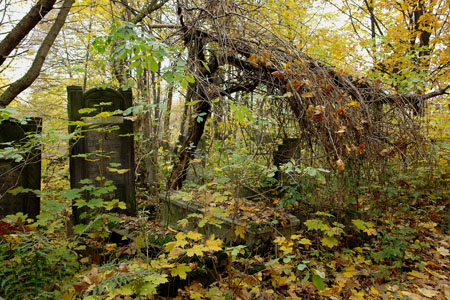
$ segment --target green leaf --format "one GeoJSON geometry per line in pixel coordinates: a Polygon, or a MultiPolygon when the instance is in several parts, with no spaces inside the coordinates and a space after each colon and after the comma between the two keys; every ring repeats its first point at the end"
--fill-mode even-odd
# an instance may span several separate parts
{"type": "Polygon", "coordinates": [[[93,112],[97,110],[97,108],[81,108],[83,109],[79,109],[78,111],[80,114],[84,114],[93,112]]]}
{"type": "Polygon", "coordinates": [[[195,80],[192,74],[187,74],[185,78],[187,82],[188,81],[190,83],[194,83],[195,81],[195,80]]]}
{"type": "Polygon", "coordinates": [[[88,225],[83,224],[79,224],[74,226],[73,225],[73,230],[75,234],[78,234],[84,231],[87,226],[88,225]]]}
{"type": "Polygon", "coordinates": [[[202,101],[203,100],[194,100],[192,101],[191,101],[185,104],[188,106],[191,106],[196,104],[202,101]]]}
{"type": "Polygon", "coordinates": [[[300,284],[302,285],[307,282],[310,277],[310,272],[308,271],[306,271],[305,276],[301,281],[300,284]]]}
{"type": "Polygon", "coordinates": [[[201,61],[202,64],[205,69],[209,72],[211,72],[209,67],[207,63],[203,61],[201,61]]]}
{"type": "Polygon", "coordinates": [[[331,248],[338,245],[338,240],[334,237],[325,237],[321,239],[321,243],[325,246],[331,248]]]}
{"type": "Polygon", "coordinates": [[[81,190],[79,189],[70,189],[68,190],[64,190],[61,192],[61,196],[70,201],[77,199],[81,197],[81,190]]]}
{"type": "Polygon", "coordinates": [[[155,73],[158,71],[158,64],[156,60],[152,57],[150,57],[149,62],[149,66],[151,71],[155,73]]]}
{"type": "Polygon", "coordinates": [[[313,274],[311,278],[313,283],[318,290],[321,291],[324,289],[324,283],[321,277],[315,274],[313,274]]]}
{"type": "Polygon", "coordinates": [[[320,220],[318,219],[311,219],[306,221],[303,223],[307,226],[308,230],[327,230],[329,226],[325,224],[320,220]]]}

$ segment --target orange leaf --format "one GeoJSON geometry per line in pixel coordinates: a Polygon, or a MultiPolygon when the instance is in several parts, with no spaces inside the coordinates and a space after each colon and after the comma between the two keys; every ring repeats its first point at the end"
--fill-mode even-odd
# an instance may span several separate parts
{"type": "Polygon", "coordinates": [[[248,58],[247,60],[251,63],[249,64],[251,64],[253,65],[251,66],[258,67],[259,57],[257,55],[253,54],[251,54],[248,58]]]}
{"type": "Polygon", "coordinates": [[[300,79],[296,79],[292,81],[292,87],[296,90],[298,91],[303,84],[303,81],[299,80],[300,79]]]}
{"type": "Polygon", "coordinates": [[[284,76],[282,72],[280,71],[275,71],[270,74],[276,77],[281,80],[284,80],[284,76]]]}

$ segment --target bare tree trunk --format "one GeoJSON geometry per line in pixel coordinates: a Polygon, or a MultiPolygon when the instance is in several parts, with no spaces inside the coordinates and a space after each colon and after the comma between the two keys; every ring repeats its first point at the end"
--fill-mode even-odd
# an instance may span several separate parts
{"type": "MultiPolygon", "coordinates": [[[[186,173],[189,166],[189,163],[193,156],[204,131],[206,122],[210,114],[211,106],[208,100],[204,100],[197,104],[195,112],[198,115],[203,113],[202,120],[191,119],[191,125],[189,128],[188,136],[184,142],[178,156],[178,160],[175,164],[172,171],[169,181],[169,188],[174,189],[180,189],[186,177],[186,173]]],[[[206,99],[203,96],[202,99],[206,99]]]]}

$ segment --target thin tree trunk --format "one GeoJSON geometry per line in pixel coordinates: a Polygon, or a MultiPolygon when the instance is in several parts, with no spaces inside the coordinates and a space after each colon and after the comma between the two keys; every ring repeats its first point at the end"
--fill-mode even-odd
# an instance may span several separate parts
{"type": "Polygon", "coordinates": [[[164,117],[164,122],[163,133],[164,137],[163,144],[164,149],[169,149],[170,127],[170,121],[172,106],[173,96],[173,92],[174,88],[172,84],[169,88],[167,96],[166,107],[166,111],[164,117]]]}

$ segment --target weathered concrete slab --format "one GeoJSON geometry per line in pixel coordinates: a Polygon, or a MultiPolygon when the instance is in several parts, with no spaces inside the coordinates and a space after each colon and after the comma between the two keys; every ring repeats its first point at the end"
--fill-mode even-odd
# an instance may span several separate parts
{"type": "MultiPolygon", "coordinates": [[[[260,226],[255,226],[247,225],[246,230],[245,239],[243,239],[232,231],[232,227],[241,226],[242,222],[238,220],[220,216],[215,217],[222,221],[221,228],[211,225],[200,228],[200,232],[207,235],[213,234],[228,243],[232,240],[233,243],[246,245],[250,249],[257,249],[261,248],[266,249],[271,245],[275,237],[281,235],[288,237],[295,233],[300,225],[300,221],[293,215],[288,215],[288,224],[284,227],[279,226],[275,227],[270,224],[257,224],[260,226]]],[[[189,214],[203,214],[207,213],[200,204],[193,201],[186,201],[161,198],[161,203],[162,225],[171,227],[178,230],[191,230],[195,225],[191,223],[185,228],[177,224],[179,220],[187,218],[189,214]]]]}
{"type": "MultiPolygon", "coordinates": [[[[124,111],[132,106],[132,94],[128,91],[118,91],[111,89],[96,88],[83,93],[82,88],[78,86],[67,86],[68,96],[68,112],[70,121],[82,121],[88,125],[83,126],[83,137],[70,142],[70,180],[72,188],[79,188],[83,185],[79,182],[84,179],[95,180],[96,177],[103,177],[112,181],[116,189],[114,193],[105,197],[112,199],[118,199],[126,204],[125,213],[132,216],[136,214],[135,186],[134,177],[134,145],[133,126],[132,122],[119,115],[93,117],[101,112],[113,112],[117,110],[124,111]],[[79,111],[85,108],[95,108],[96,110],[88,114],[83,114],[79,111]],[[129,170],[124,173],[115,171],[113,169],[129,170]],[[120,164],[120,166],[111,168],[112,164],[120,164]],[[81,157],[87,153],[88,157],[81,157]]],[[[80,223],[80,215],[84,210],[73,205],[73,219],[75,224],[80,223]]],[[[76,125],[69,125],[69,132],[74,132],[76,125]]]]}

